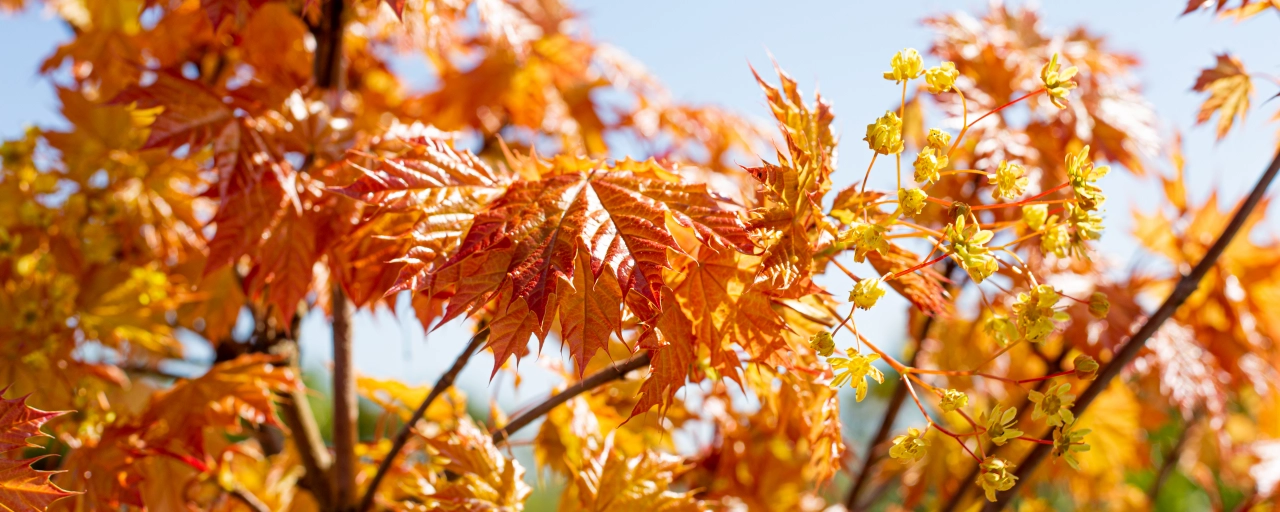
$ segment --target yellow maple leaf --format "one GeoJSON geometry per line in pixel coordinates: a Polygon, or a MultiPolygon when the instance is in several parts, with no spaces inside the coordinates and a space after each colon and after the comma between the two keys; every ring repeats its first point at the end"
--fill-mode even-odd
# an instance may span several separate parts
{"type": "Polygon", "coordinates": [[[1228,54],[1217,55],[1217,61],[1214,67],[1202,70],[1193,87],[1194,91],[1210,93],[1197,115],[1197,124],[1207,122],[1214,113],[1218,113],[1217,132],[1218,139],[1222,139],[1233,125],[1235,117],[1239,116],[1243,122],[1248,107],[1253,88],[1251,79],[1239,60],[1228,54]]]}

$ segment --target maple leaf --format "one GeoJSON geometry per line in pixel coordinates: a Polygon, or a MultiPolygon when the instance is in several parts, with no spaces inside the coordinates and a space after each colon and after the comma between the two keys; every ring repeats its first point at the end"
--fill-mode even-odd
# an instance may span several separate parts
{"type": "MultiPolygon", "coordinates": [[[[391,156],[373,157],[371,168],[362,167],[356,161],[370,156],[359,153],[350,154],[344,162],[364,173],[363,177],[346,186],[329,190],[392,212],[411,212],[416,221],[408,233],[399,237],[403,241],[387,250],[400,249],[402,244],[409,244],[407,253],[392,255],[383,261],[400,256],[405,264],[396,282],[387,293],[392,293],[405,289],[421,289],[432,264],[455,249],[470,226],[475,215],[504,190],[507,181],[468,151],[459,152],[444,140],[421,136],[396,141],[407,147],[391,156]]],[[[371,233],[350,237],[359,240],[374,238],[371,233]]]]}
{"type": "MultiPolygon", "coordinates": [[[[632,417],[647,411],[656,405],[660,413],[665,414],[665,409],[671,405],[676,394],[693,375],[696,351],[692,324],[680,308],[667,308],[661,315],[655,328],[645,332],[639,342],[639,348],[651,350],[650,373],[639,391],[639,399],[631,412],[632,417]]],[[[664,289],[664,302],[671,304],[679,303],[671,290],[664,289]]]]}
{"type": "Polygon", "coordinates": [[[489,434],[475,425],[469,418],[463,417],[453,431],[425,440],[428,448],[444,460],[443,468],[455,476],[446,481],[437,482],[433,491],[419,496],[414,496],[414,500],[427,505],[429,510],[456,511],[487,510],[521,510],[524,502],[532,492],[531,488],[523,482],[524,469],[516,460],[505,458],[494,445],[489,434]]]}
{"type": "MultiPolygon", "coordinates": [[[[41,471],[31,468],[31,464],[40,459],[11,459],[0,457],[0,508],[14,512],[30,512],[43,511],[58,499],[78,494],[61,489],[48,480],[55,472],[41,471]]],[[[0,390],[0,455],[17,449],[34,446],[27,441],[30,437],[47,436],[39,429],[46,421],[65,413],[43,411],[27,406],[24,397],[13,399],[1,398],[7,389],[0,390]]]]}
{"type": "Polygon", "coordinates": [[[1237,115],[1243,120],[1249,107],[1249,103],[1253,88],[1251,78],[1240,61],[1229,54],[1221,54],[1216,57],[1217,61],[1214,67],[1202,70],[1192,89],[1199,92],[1207,92],[1211,95],[1206,99],[1197,115],[1197,124],[1207,122],[1216,112],[1219,116],[1217,126],[1217,139],[1222,139],[1231,128],[1237,115]]]}
{"type": "Polygon", "coordinates": [[[149,135],[142,149],[165,147],[175,148],[184,144],[199,147],[216,140],[215,152],[220,155],[237,150],[231,145],[238,142],[234,112],[220,97],[200,83],[167,73],[157,73],[155,81],[149,85],[128,90],[114,98],[112,102],[118,104],[133,104],[142,109],[162,108],[149,128],[149,135]]]}
{"type": "MultiPolygon", "coordinates": [[[[518,180],[476,217],[457,250],[442,264],[422,270],[429,277],[419,280],[419,289],[429,289],[431,294],[453,290],[442,322],[478,307],[509,286],[511,304],[523,300],[539,325],[549,323],[562,283],[575,283],[579,272],[589,273],[593,294],[597,288],[615,299],[580,298],[601,307],[620,298],[641,321],[651,321],[661,310],[662,270],[669,266],[666,252],[684,253],[665,224],[668,216],[681,225],[692,228],[703,243],[727,248],[747,240],[744,226],[718,204],[703,185],[680,183],[677,178],[648,171],[622,171],[599,167],[596,162],[556,161],[545,178],[536,181],[518,180]],[[600,282],[602,272],[617,280],[617,292],[609,281],[600,282]]],[[[595,353],[586,348],[570,347],[585,362],[595,353]]],[[[513,312],[499,311],[500,315],[523,314],[523,308],[513,312]]]]}
{"type": "Polygon", "coordinates": [[[573,509],[587,511],[647,512],[652,511],[670,512],[703,510],[701,504],[689,493],[679,493],[669,489],[683,468],[682,460],[675,456],[646,450],[634,457],[628,457],[614,446],[614,436],[611,432],[589,458],[582,461],[583,466],[574,474],[574,480],[566,489],[561,501],[564,506],[571,504],[573,509]]]}
{"type": "Polygon", "coordinates": [[[11,399],[2,398],[8,387],[0,391],[0,454],[20,448],[32,446],[27,440],[32,437],[41,436],[46,436],[40,429],[43,424],[66,412],[48,412],[39,410],[25,405],[26,397],[11,399]]]}
{"type": "MultiPolygon", "coordinates": [[[[562,276],[558,288],[560,292],[559,316],[563,341],[570,349],[570,355],[581,376],[586,367],[590,357],[607,346],[612,333],[618,332],[621,339],[622,290],[614,274],[610,272],[595,272],[589,247],[580,241],[575,266],[576,270],[572,281],[562,276]]],[[[664,287],[663,294],[668,293],[664,287]]]]}
{"type": "Polygon", "coordinates": [[[55,501],[78,493],[65,491],[48,480],[55,472],[39,471],[29,467],[38,459],[14,460],[0,458],[0,505],[11,512],[37,512],[44,511],[55,501]]]}
{"type": "Polygon", "coordinates": [[[198,468],[205,451],[204,438],[205,428],[214,427],[234,432],[240,431],[241,420],[253,424],[279,425],[275,412],[276,393],[284,393],[296,388],[301,381],[288,366],[279,366],[280,357],[267,354],[245,354],[233,360],[216,364],[203,376],[190,380],[179,381],[173,386],[156,394],[145,412],[133,422],[118,425],[126,431],[140,429],[144,431],[142,438],[163,454],[177,454],[178,458],[198,468]]]}
{"type": "Polygon", "coordinates": [[[746,170],[759,182],[765,204],[751,212],[751,229],[764,243],[765,255],[757,280],[783,293],[805,287],[812,270],[813,248],[810,239],[823,221],[818,206],[831,186],[830,177],[835,165],[835,140],[830,127],[834,117],[829,105],[817,95],[813,109],[805,105],[795,81],[778,69],[782,89],[769,85],[752,69],[757,81],[764,91],[771,109],[786,139],[788,154],[785,158],[780,151],[777,164],[766,164],[746,170]]]}

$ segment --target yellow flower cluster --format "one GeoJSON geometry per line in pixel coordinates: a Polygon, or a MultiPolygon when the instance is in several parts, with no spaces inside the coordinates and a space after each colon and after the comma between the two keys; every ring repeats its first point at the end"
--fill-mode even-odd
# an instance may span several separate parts
{"type": "Polygon", "coordinates": [[[989,456],[979,465],[980,473],[976,482],[984,491],[985,497],[992,502],[996,502],[996,493],[1011,489],[1016,482],[1017,478],[1013,473],[1017,466],[999,457],[989,456]]]}
{"type": "Polygon", "coordinates": [[[868,125],[866,135],[863,140],[867,142],[871,150],[877,153],[886,155],[899,153],[903,150],[902,127],[901,119],[895,113],[886,111],[885,115],[876,120],[876,122],[868,125]]]}
{"type": "Polygon", "coordinates": [[[846,350],[847,358],[841,357],[833,357],[828,359],[836,373],[831,385],[837,389],[847,383],[851,384],[855,389],[855,397],[857,402],[861,402],[866,396],[868,390],[867,377],[871,378],[878,383],[883,383],[883,373],[871,364],[880,358],[878,354],[861,354],[851,348],[846,350]]]}
{"type": "Polygon", "coordinates": [[[1065,99],[1070,90],[1074,89],[1077,85],[1072,79],[1079,70],[1073,66],[1061,71],[1058,70],[1058,56],[1056,52],[1047,64],[1043,66],[1041,72],[1041,80],[1052,103],[1059,108],[1065,108],[1065,99]]]}
{"type": "Polygon", "coordinates": [[[1001,161],[996,171],[987,175],[989,181],[995,185],[991,195],[993,199],[1016,199],[1024,194],[1029,181],[1023,167],[1018,164],[1001,161]]]}
{"type": "Polygon", "coordinates": [[[898,436],[893,439],[889,454],[891,458],[896,459],[903,464],[909,464],[918,461],[926,455],[929,444],[928,440],[923,438],[921,432],[915,428],[909,428],[907,434],[898,436]]]}
{"type": "Polygon", "coordinates": [[[849,296],[849,300],[854,303],[856,308],[867,310],[873,307],[885,293],[884,289],[880,278],[866,278],[856,283],[849,296]]]}
{"type": "Polygon", "coordinates": [[[921,55],[914,49],[908,48],[898,52],[892,57],[891,64],[891,70],[883,74],[884,78],[899,83],[916,78],[923,72],[923,61],[921,55]]]}

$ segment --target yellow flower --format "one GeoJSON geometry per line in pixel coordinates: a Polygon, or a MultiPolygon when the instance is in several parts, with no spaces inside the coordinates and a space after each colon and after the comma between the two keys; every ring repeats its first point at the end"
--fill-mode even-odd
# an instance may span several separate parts
{"type": "Polygon", "coordinates": [[[846,351],[848,358],[837,357],[829,358],[828,361],[837,372],[831,384],[833,388],[838,388],[849,382],[856,390],[855,398],[859,403],[865,398],[868,388],[866,378],[869,377],[879,383],[883,383],[883,373],[871,364],[879,358],[879,354],[860,354],[851,348],[846,351]]]}
{"type": "Polygon", "coordinates": [[[1020,338],[1018,331],[1012,320],[1005,316],[1000,314],[994,314],[984,323],[984,332],[990,336],[998,342],[1001,347],[1006,346],[1020,338]]]}
{"type": "Polygon", "coordinates": [[[1094,292],[1091,296],[1089,302],[1089,311],[1091,315],[1098,319],[1104,319],[1108,316],[1110,305],[1107,295],[1101,292],[1094,292]]]}
{"type": "Polygon", "coordinates": [[[831,333],[827,331],[822,331],[811,336],[810,343],[810,347],[819,355],[825,357],[829,356],[833,353],[835,346],[833,338],[831,333]]]}
{"type": "Polygon", "coordinates": [[[1073,431],[1074,426],[1074,422],[1069,422],[1054,430],[1053,437],[1053,455],[1061,458],[1067,462],[1069,466],[1079,471],[1079,462],[1074,458],[1074,453],[1089,451],[1090,447],[1082,438],[1092,430],[1088,429],[1073,431]]]}
{"type": "MultiPolygon", "coordinates": [[[[1055,254],[1056,256],[1061,258],[1066,256],[1070,243],[1070,235],[1065,224],[1055,224],[1041,235],[1041,248],[1043,252],[1055,254]]],[[[1055,223],[1058,217],[1056,215],[1050,218],[1049,223],[1055,223]]]]}
{"type": "Polygon", "coordinates": [[[885,79],[894,81],[898,83],[911,79],[917,78],[923,71],[923,63],[921,55],[914,49],[908,48],[896,53],[891,60],[891,71],[883,74],[885,79]]]}
{"type": "Polygon", "coordinates": [[[949,159],[942,150],[930,146],[922,148],[913,164],[916,170],[914,178],[917,183],[924,184],[935,182],[940,179],[940,170],[946,167],[949,163],[949,159]]]}
{"type": "Polygon", "coordinates": [[[983,490],[987,499],[992,502],[996,502],[996,493],[1011,489],[1018,478],[1013,474],[1016,466],[1006,460],[992,456],[983,460],[980,466],[980,473],[976,482],[983,490]]]}
{"type": "Polygon", "coordinates": [[[1059,108],[1065,108],[1065,99],[1070,90],[1074,89],[1077,84],[1071,80],[1079,70],[1073,66],[1059,72],[1057,60],[1059,55],[1055,53],[1047,64],[1042,67],[1041,78],[1051,102],[1059,108]]]}
{"type": "Polygon", "coordinates": [[[1069,246],[1073,253],[1084,255],[1087,249],[1086,241],[1099,239],[1103,230],[1101,215],[1097,213],[1068,202],[1065,206],[1066,223],[1072,227],[1069,246]]]}
{"type": "Polygon", "coordinates": [[[868,142],[870,149],[880,154],[886,155],[899,153],[903,150],[902,125],[900,118],[892,112],[886,111],[885,115],[877,119],[875,123],[868,125],[864,141],[868,142]]]}
{"type": "Polygon", "coordinates": [[[954,389],[947,389],[940,392],[940,406],[943,411],[948,412],[953,412],[957,410],[962,409],[967,406],[968,400],[967,394],[954,389]]]}
{"type": "Polygon", "coordinates": [[[895,437],[889,453],[892,459],[898,459],[901,464],[908,464],[918,461],[925,456],[929,445],[929,441],[923,438],[921,432],[915,428],[909,428],[908,434],[895,437]]]}
{"type": "Polygon", "coordinates": [[[1037,204],[1033,205],[1026,205],[1021,207],[1023,220],[1031,231],[1038,231],[1043,227],[1048,216],[1048,205],[1044,204],[1037,204]]]}
{"type": "Polygon", "coordinates": [[[983,434],[998,446],[1002,446],[1010,440],[1023,435],[1022,431],[1013,428],[1016,422],[1017,409],[1012,407],[1008,409],[1003,409],[1001,405],[996,404],[990,414],[984,421],[987,431],[983,434]]]}
{"type": "Polygon", "coordinates": [[[1074,369],[1076,377],[1083,380],[1090,380],[1095,378],[1100,366],[1096,360],[1090,356],[1086,355],[1079,355],[1074,360],[1074,369]]]}
{"type": "Polygon", "coordinates": [[[984,245],[994,237],[993,232],[981,229],[976,225],[966,225],[965,215],[958,215],[954,223],[947,226],[944,236],[950,243],[950,250],[956,257],[960,264],[969,274],[976,283],[980,283],[998,270],[998,263],[996,259],[984,245]]]}
{"type": "Polygon", "coordinates": [[[900,188],[898,192],[899,196],[899,205],[905,214],[909,216],[914,216],[920,213],[925,205],[928,195],[925,191],[919,188],[914,188],[910,189],[900,188]]]}
{"type": "Polygon", "coordinates": [[[1095,210],[1101,206],[1105,200],[1105,196],[1095,182],[1108,174],[1109,166],[1100,166],[1095,168],[1093,163],[1089,160],[1090,146],[1087,145],[1075,153],[1068,153],[1065,160],[1067,175],[1079,206],[1087,210],[1095,210]]]}
{"type": "Polygon", "coordinates": [[[996,172],[987,174],[989,182],[996,185],[991,194],[993,199],[1015,199],[1024,193],[1029,181],[1022,166],[1018,164],[1001,161],[996,172]]]}
{"type": "Polygon", "coordinates": [[[851,226],[847,232],[855,247],[855,261],[860,262],[865,261],[865,255],[870,252],[877,252],[884,255],[889,249],[888,243],[884,236],[887,230],[884,226],[858,222],[851,226]]]}
{"type": "Polygon", "coordinates": [[[855,307],[861,309],[868,310],[874,306],[885,293],[884,289],[879,278],[866,278],[856,283],[849,296],[849,300],[854,303],[855,307]]]}
{"type": "Polygon", "coordinates": [[[925,71],[925,77],[930,93],[937,94],[952,90],[955,82],[959,74],[953,62],[949,61],[945,61],[941,65],[930,68],[925,71]]]}
{"type": "Polygon", "coordinates": [[[1041,284],[1025,292],[1019,294],[1012,308],[1014,312],[1014,322],[1018,329],[1027,340],[1036,343],[1045,341],[1056,327],[1055,321],[1064,321],[1069,319],[1069,315],[1054,309],[1061,296],[1050,285],[1041,284]]]}
{"type": "Polygon", "coordinates": [[[1032,420],[1038,420],[1042,417],[1046,418],[1046,424],[1053,426],[1073,423],[1074,417],[1070,409],[1074,403],[1075,395],[1069,394],[1070,386],[1067,382],[1050,388],[1046,394],[1033,390],[1029,394],[1029,400],[1036,404],[1032,414],[1032,420]]]}
{"type": "Polygon", "coordinates": [[[951,135],[944,131],[932,127],[928,132],[926,140],[928,147],[936,149],[940,151],[948,149],[949,145],[951,142],[951,135]]]}

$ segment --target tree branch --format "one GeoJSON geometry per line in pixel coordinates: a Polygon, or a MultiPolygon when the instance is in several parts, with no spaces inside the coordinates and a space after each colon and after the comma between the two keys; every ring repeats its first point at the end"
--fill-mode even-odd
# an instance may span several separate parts
{"type": "Polygon", "coordinates": [[[334,503],[337,510],[349,510],[354,507],[357,494],[355,478],[358,411],[351,325],[351,309],[347,297],[336,279],[331,286],[331,297],[334,363],[332,379],[333,409],[332,438],[335,456],[333,465],[334,503]]]}
{"type": "Polygon", "coordinates": [[[487,326],[474,334],[468,345],[455,361],[450,369],[442,376],[410,418],[398,431],[391,448],[379,466],[376,472],[360,502],[358,511],[366,511],[371,509],[377,489],[389,470],[398,454],[404,447],[413,431],[414,425],[422,418],[429,407],[444,391],[451,387],[459,374],[473,355],[480,350],[488,338],[489,328],[487,326]]]}
{"type": "Polygon", "coordinates": [[[548,398],[525,412],[518,415],[501,428],[497,429],[492,433],[493,440],[496,444],[505,441],[513,434],[548,412],[555,407],[587,391],[594,389],[612,381],[624,378],[630,371],[649,365],[651,358],[650,352],[646,352],[633,357],[616,366],[610,366],[575,383],[564,390],[548,398]]]}
{"type": "Polygon", "coordinates": [[[344,33],[343,13],[345,6],[345,0],[328,0],[322,7],[324,11],[318,24],[310,27],[312,33],[316,40],[313,70],[316,86],[322,89],[340,89],[342,74],[342,41],[344,33]]]}
{"type": "MultiPolygon", "coordinates": [[[[290,431],[290,437],[298,450],[305,472],[302,477],[303,484],[312,494],[322,510],[327,510],[331,500],[328,472],[331,463],[328,450],[321,436],[304,389],[296,389],[281,397],[279,404],[283,421],[290,431]]],[[[278,353],[283,353],[292,369],[300,374],[296,342],[290,338],[272,348],[278,353]]]]}
{"type": "MultiPolygon", "coordinates": [[[[1072,411],[1078,419],[1110,383],[1138,354],[1145,344],[1199,286],[1200,282],[1220,257],[1261,201],[1267,189],[1280,170],[1280,151],[1275,156],[1246,199],[1242,202],[1227,226],[1202,259],[1189,274],[1183,276],[1161,306],[1148,318],[1137,332],[1117,353],[1114,359],[1100,371],[1095,381],[1081,394],[1072,411]]],[[[1048,453],[1050,445],[1036,443],[1033,449],[1019,465],[1016,475],[1018,479],[1012,489],[999,494],[996,501],[988,503],[984,510],[988,512],[997,512],[1005,507],[1020,485],[1029,478],[1048,453]]]]}
{"type": "MultiPolygon", "coordinates": [[[[332,435],[335,457],[331,475],[325,475],[326,480],[333,483],[330,507],[321,506],[322,510],[353,511],[358,493],[355,480],[358,413],[353,355],[351,321],[352,309],[335,273],[331,273],[331,301],[333,337],[334,368],[332,377],[333,407],[332,435]]],[[[342,87],[344,20],[345,0],[329,0],[320,6],[323,11],[316,25],[309,27],[317,43],[313,60],[313,77],[317,88],[327,92],[335,105],[342,87]]]]}

